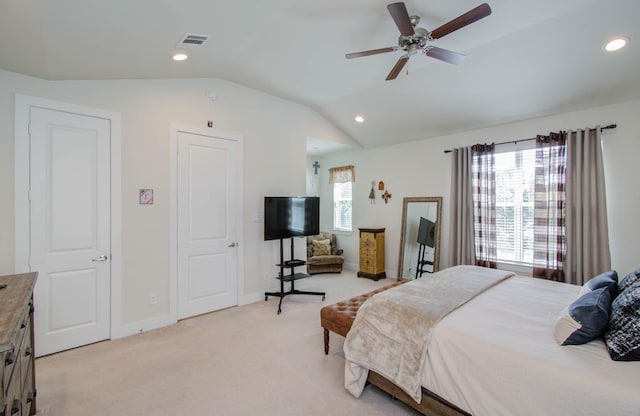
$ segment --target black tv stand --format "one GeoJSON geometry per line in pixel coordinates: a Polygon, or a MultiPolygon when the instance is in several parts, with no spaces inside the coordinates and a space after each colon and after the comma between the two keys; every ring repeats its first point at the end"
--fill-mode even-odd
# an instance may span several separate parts
{"type": "Polygon", "coordinates": [[[297,259],[294,258],[294,241],[291,237],[291,260],[284,261],[284,256],[283,239],[280,239],[280,262],[276,265],[280,267],[280,275],[276,278],[280,280],[280,292],[265,292],[265,301],[267,301],[269,296],[275,296],[280,298],[277,314],[281,313],[282,300],[288,295],[296,295],[300,294],[305,295],[311,295],[322,296],[322,300],[324,301],[326,296],[325,292],[303,291],[295,289],[295,281],[304,278],[310,277],[310,275],[306,273],[294,273],[294,268],[302,266],[306,264],[306,261],[297,259]],[[284,282],[291,282],[291,287],[289,291],[284,291],[284,282]],[[285,274],[285,269],[289,269],[289,274],[285,274]]]}
{"type": "Polygon", "coordinates": [[[420,278],[425,273],[433,273],[434,262],[425,259],[426,249],[426,245],[419,243],[419,249],[417,265],[416,272],[416,278],[420,278]],[[431,266],[431,270],[426,270],[425,267],[429,265],[431,266]]]}

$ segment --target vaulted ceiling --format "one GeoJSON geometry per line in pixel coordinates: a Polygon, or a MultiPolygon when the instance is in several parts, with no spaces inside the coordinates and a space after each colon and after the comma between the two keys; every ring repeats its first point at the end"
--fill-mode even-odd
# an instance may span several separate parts
{"type": "MultiPolygon", "coordinates": [[[[466,60],[456,66],[421,55],[414,55],[395,81],[384,80],[403,51],[393,52],[347,60],[344,54],[397,45],[399,32],[386,7],[390,0],[227,0],[99,0],[0,0],[0,68],[49,80],[72,80],[216,77],[310,106],[365,147],[422,139],[534,117],[640,98],[640,0],[488,0],[493,14],[433,42],[435,46],[466,54],[466,60]],[[171,58],[181,37],[186,33],[212,35],[201,49],[187,50],[190,59],[175,63],[171,58]],[[603,51],[604,42],[621,33],[632,40],[626,48],[610,54],[603,51]],[[355,123],[354,116],[363,115],[365,123],[355,123]]],[[[431,30],[479,5],[481,0],[406,0],[408,14],[421,16],[419,26],[431,30]]]]}

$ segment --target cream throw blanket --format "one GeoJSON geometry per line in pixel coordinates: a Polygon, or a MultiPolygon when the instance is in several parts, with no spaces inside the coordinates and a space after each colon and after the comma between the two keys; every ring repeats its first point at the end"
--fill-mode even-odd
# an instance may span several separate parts
{"type": "Polygon", "coordinates": [[[428,344],[432,328],[449,313],[489,288],[514,274],[510,272],[474,266],[455,266],[375,295],[361,306],[344,343],[345,362],[345,386],[355,397],[359,397],[365,385],[369,369],[377,372],[401,388],[417,402],[421,401],[421,381],[428,344]]]}

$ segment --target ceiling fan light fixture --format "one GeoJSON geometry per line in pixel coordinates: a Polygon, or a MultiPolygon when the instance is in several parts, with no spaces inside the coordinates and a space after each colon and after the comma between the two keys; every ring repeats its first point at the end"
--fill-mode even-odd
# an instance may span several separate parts
{"type": "Polygon", "coordinates": [[[364,117],[360,115],[359,115],[354,118],[356,122],[361,123],[365,122],[364,121],[364,117]]]}
{"type": "Polygon", "coordinates": [[[184,53],[177,53],[173,55],[172,59],[175,61],[183,61],[187,59],[188,57],[188,55],[184,53]]]}
{"type": "Polygon", "coordinates": [[[604,48],[606,51],[610,52],[618,50],[624,47],[629,42],[629,38],[625,36],[618,36],[607,43],[604,48]]]}

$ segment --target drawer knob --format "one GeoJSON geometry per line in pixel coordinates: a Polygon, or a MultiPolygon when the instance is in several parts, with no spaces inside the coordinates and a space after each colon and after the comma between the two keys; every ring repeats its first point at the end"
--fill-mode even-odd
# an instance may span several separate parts
{"type": "Polygon", "coordinates": [[[13,401],[11,409],[11,415],[14,415],[20,412],[20,407],[21,403],[19,399],[18,401],[17,399],[13,401]]]}
{"type": "Polygon", "coordinates": [[[5,358],[5,366],[9,366],[13,364],[15,360],[15,354],[12,350],[11,352],[9,352],[5,358]]]}

